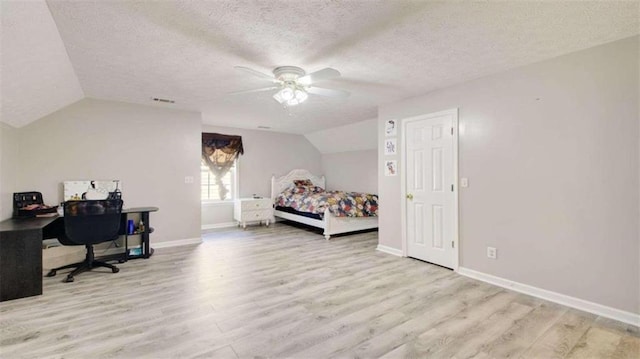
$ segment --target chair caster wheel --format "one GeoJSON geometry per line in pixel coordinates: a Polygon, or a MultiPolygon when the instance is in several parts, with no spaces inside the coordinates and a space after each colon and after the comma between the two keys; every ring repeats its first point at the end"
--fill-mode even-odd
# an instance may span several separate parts
{"type": "Polygon", "coordinates": [[[119,272],[119,268],[112,268],[112,273],[118,273],[119,272]]]}
{"type": "Polygon", "coordinates": [[[70,275],[69,274],[65,280],[65,282],[74,282],[74,277],[70,275]]]}
{"type": "Polygon", "coordinates": [[[50,277],[56,276],[57,273],[56,270],[50,270],[47,274],[47,275],[45,276],[50,277]]]}
{"type": "Polygon", "coordinates": [[[126,262],[126,260],[122,259],[118,260],[119,261],[117,262],[121,264],[126,262]]]}

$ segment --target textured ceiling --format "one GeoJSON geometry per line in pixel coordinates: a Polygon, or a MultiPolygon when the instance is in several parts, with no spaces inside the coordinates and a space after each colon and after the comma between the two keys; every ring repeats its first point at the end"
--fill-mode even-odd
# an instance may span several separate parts
{"type": "Polygon", "coordinates": [[[0,115],[2,121],[15,127],[20,127],[62,108],[83,98],[84,94],[65,50],[64,46],[46,3],[42,1],[25,2],[21,1],[1,1],[0,12],[2,21],[0,75],[2,105],[0,115]]]}
{"type": "MultiPolygon", "coordinates": [[[[48,5],[83,91],[89,97],[153,105],[152,96],[176,100],[174,105],[156,105],[202,111],[204,124],[253,128],[266,125],[276,131],[307,133],[376,117],[379,104],[422,94],[442,87],[634,35],[639,34],[639,3],[635,1],[562,2],[558,1],[530,2],[480,2],[374,1],[259,1],[48,1],[48,5]],[[346,101],[314,96],[302,105],[285,109],[272,99],[269,92],[233,95],[228,92],[257,88],[268,83],[247,73],[235,70],[233,66],[247,66],[266,73],[281,65],[299,66],[310,72],[331,66],[343,74],[342,78],[324,82],[318,86],[345,89],[352,93],[346,101]]],[[[46,65],[50,58],[41,55],[41,63],[46,65]]],[[[40,67],[39,63],[28,63],[21,66],[40,67]]],[[[3,62],[3,74],[8,70],[3,62]]]]}

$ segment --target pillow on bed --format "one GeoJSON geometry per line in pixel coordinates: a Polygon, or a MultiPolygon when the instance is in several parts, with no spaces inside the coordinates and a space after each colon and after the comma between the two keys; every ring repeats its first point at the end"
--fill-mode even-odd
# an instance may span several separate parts
{"type": "Polygon", "coordinates": [[[315,193],[319,193],[324,192],[324,189],[320,187],[312,185],[303,185],[301,186],[297,186],[292,188],[292,193],[295,194],[315,193]]]}
{"type": "Polygon", "coordinates": [[[296,187],[307,186],[313,186],[313,184],[311,180],[309,179],[303,179],[301,180],[294,180],[293,182],[296,187]]]}

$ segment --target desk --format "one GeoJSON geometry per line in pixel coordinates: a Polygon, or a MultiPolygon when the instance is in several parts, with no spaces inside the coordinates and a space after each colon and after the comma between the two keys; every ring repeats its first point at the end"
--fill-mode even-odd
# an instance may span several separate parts
{"type": "MultiPolygon", "coordinates": [[[[15,299],[42,294],[43,267],[42,262],[42,239],[57,238],[64,235],[64,222],[62,217],[38,217],[32,218],[10,219],[0,222],[0,301],[15,299]]],[[[149,239],[150,228],[149,213],[158,211],[158,207],[141,207],[135,208],[123,209],[120,234],[125,234],[128,214],[139,213],[146,226],[145,232],[140,233],[143,250],[141,256],[128,256],[126,249],[123,257],[113,259],[123,259],[148,258],[153,254],[153,250],[150,246],[149,239]]]]}
{"type": "Polygon", "coordinates": [[[58,219],[54,217],[47,218],[11,219],[0,222],[0,301],[13,299],[42,294],[42,248],[43,230],[58,219]]]}

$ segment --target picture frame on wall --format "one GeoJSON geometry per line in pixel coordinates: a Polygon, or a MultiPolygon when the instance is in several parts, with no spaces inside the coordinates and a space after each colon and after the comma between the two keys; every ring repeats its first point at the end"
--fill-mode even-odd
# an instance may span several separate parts
{"type": "Polygon", "coordinates": [[[388,136],[396,136],[397,134],[397,129],[398,121],[394,119],[390,120],[387,120],[385,123],[385,135],[388,136]]]}
{"type": "Polygon", "coordinates": [[[397,176],[397,161],[395,160],[386,160],[384,164],[384,168],[385,176],[397,176]]]}
{"type": "Polygon", "coordinates": [[[397,143],[396,138],[387,138],[389,139],[385,139],[384,148],[384,154],[387,155],[393,155],[397,154],[397,143]]]}

